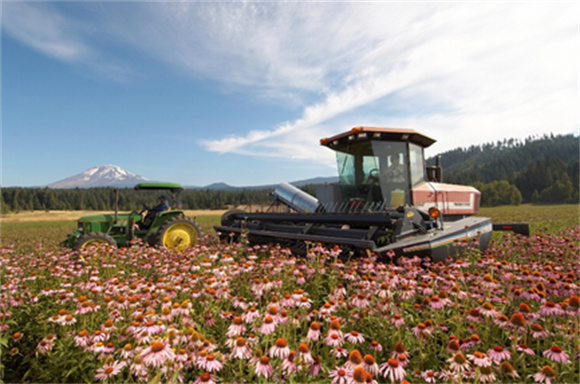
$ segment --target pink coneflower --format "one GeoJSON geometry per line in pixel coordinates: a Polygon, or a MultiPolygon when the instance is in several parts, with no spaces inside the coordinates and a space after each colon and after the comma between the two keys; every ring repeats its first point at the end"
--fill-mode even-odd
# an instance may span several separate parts
{"type": "Polygon", "coordinates": [[[135,352],[131,344],[127,343],[122,349],[120,353],[122,358],[127,359],[131,358],[134,356],[135,352]]]}
{"type": "Polygon", "coordinates": [[[540,324],[537,323],[533,323],[530,328],[531,333],[533,339],[542,339],[547,337],[551,335],[551,332],[543,328],[540,324]]]}
{"type": "Polygon", "coordinates": [[[561,348],[558,346],[552,346],[551,348],[543,352],[543,355],[547,357],[549,359],[556,362],[566,364],[570,361],[569,356],[567,353],[563,352],[561,348]]]}
{"type": "Polygon", "coordinates": [[[408,351],[406,349],[402,343],[398,342],[399,343],[395,344],[393,352],[391,354],[391,358],[396,359],[398,359],[398,356],[402,354],[403,355],[408,358],[410,356],[408,351]]]}
{"type": "Polygon", "coordinates": [[[83,348],[87,348],[88,346],[92,344],[92,342],[88,332],[85,330],[80,330],[75,337],[75,345],[83,348]]]}
{"type": "Polygon", "coordinates": [[[445,307],[445,302],[440,299],[439,296],[435,295],[436,296],[432,296],[429,303],[429,306],[435,309],[441,309],[445,307]]]}
{"type": "Polygon", "coordinates": [[[118,375],[125,366],[127,364],[123,361],[119,362],[115,361],[111,364],[106,364],[100,368],[96,371],[95,379],[102,381],[105,381],[114,376],[118,375]]]}
{"type": "Polygon", "coordinates": [[[271,365],[270,366],[269,358],[266,356],[262,356],[259,360],[254,369],[257,376],[264,376],[267,380],[273,373],[273,369],[271,365]]]}
{"type": "Polygon", "coordinates": [[[391,325],[392,325],[397,328],[398,328],[406,324],[405,320],[401,315],[397,313],[398,314],[394,314],[390,320],[391,325]]]}
{"type": "Polygon", "coordinates": [[[362,334],[355,331],[350,331],[352,332],[348,333],[344,336],[346,341],[347,341],[353,344],[362,343],[364,342],[364,337],[362,334]]]}
{"type": "Polygon", "coordinates": [[[447,360],[447,361],[451,363],[450,365],[450,369],[455,372],[461,375],[465,372],[470,370],[471,368],[469,363],[463,353],[459,352],[454,355],[454,356],[447,360]]]}
{"type": "Polygon", "coordinates": [[[351,383],[354,384],[372,384],[376,383],[372,376],[369,372],[365,371],[363,367],[356,367],[352,372],[351,383]]]}
{"type": "Polygon", "coordinates": [[[241,317],[243,321],[249,324],[253,322],[256,318],[260,317],[260,313],[258,311],[255,307],[252,307],[249,309],[244,313],[243,313],[241,317]]]}
{"type": "Polygon", "coordinates": [[[419,323],[416,327],[412,328],[412,330],[414,334],[417,339],[425,339],[429,336],[431,335],[432,331],[423,323],[419,323]]]}
{"type": "Polygon", "coordinates": [[[535,353],[533,350],[524,344],[518,344],[517,347],[517,351],[520,352],[524,353],[528,355],[534,355],[535,353]]]}
{"type": "Polygon", "coordinates": [[[541,371],[533,375],[533,377],[535,381],[540,383],[551,384],[553,380],[556,380],[557,373],[556,372],[553,368],[547,365],[543,367],[541,371]]]}
{"type": "Polygon", "coordinates": [[[12,337],[12,339],[15,343],[16,342],[20,341],[23,337],[23,333],[19,332],[15,332],[12,337]]]}
{"type": "Polygon", "coordinates": [[[289,355],[290,351],[289,347],[287,345],[287,341],[283,338],[278,338],[275,343],[268,351],[269,356],[272,358],[284,359],[289,355]]]}
{"type": "Polygon", "coordinates": [[[276,324],[272,318],[271,316],[266,316],[264,320],[264,321],[260,327],[259,332],[265,335],[268,335],[274,332],[276,328],[276,324]]]}
{"type": "Polygon", "coordinates": [[[500,346],[495,346],[487,352],[492,362],[496,363],[497,364],[504,360],[509,360],[511,357],[511,353],[507,350],[500,346]]]}
{"type": "Polygon", "coordinates": [[[348,359],[348,361],[344,364],[344,368],[350,370],[352,370],[357,367],[362,365],[363,361],[363,358],[361,352],[356,349],[355,349],[350,352],[348,359]]]}
{"type": "Polygon", "coordinates": [[[372,340],[369,347],[372,351],[378,352],[382,352],[383,350],[383,349],[382,345],[377,342],[378,341],[372,340]]]}
{"type": "Polygon", "coordinates": [[[500,374],[504,376],[508,376],[512,379],[518,379],[520,378],[519,374],[515,371],[511,363],[507,362],[508,361],[504,361],[500,364],[499,368],[500,374]]]}
{"type": "Polygon", "coordinates": [[[478,368],[479,370],[479,381],[482,383],[491,383],[496,382],[496,377],[494,373],[493,372],[491,365],[487,366],[482,366],[478,368]]]}
{"type": "Polygon", "coordinates": [[[471,360],[474,365],[480,367],[486,367],[491,365],[491,361],[489,357],[485,354],[481,352],[477,351],[472,354],[468,355],[469,360],[471,360]]]}
{"type": "Polygon", "coordinates": [[[370,303],[366,298],[366,296],[362,293],[360,293],[354,297],[351,301],[352,305],[357,308],[360,308],[358,309],[369,307],[370,303]]]}
{"type": "Polygon", "coordinates": [[[207,372],[204,372],[196,379],[195,384],[216,384],[218,380],[216,376],[207,372]]]}
{"type": "Polygon", "coordinates": [[[163,342],[159,341],[153,341],[150,346],[143,350],[140,355],[143,359],[143,364],[147,366],[157,367],[161,366],[168,360],[172,360],[175,358],[175,354],[169,345],[163,342]]]}
{"type": "Polygon", "coordinates": [[[430,383],[436,383],[437,381],[438,374],[435,372],[431,370],[428,370],[421,373],[421,377],[425,382],[430,383]]]}
{"type": "Polygon", "coordinates": [[[488,302],[484,302],[479,309],[480,313],[487,317],[491,317],[495,318],[501,313],[495,309],[494,308],[492,304],[488,302]]]}
{"type": "Polygon", "coordinates": [[[473,309],[470,309],[467,316],[466,315],[466,320],[470,321],[471,322],[482,322],[483,320],[480,312],[479,309],[475,308],[471,308],[473,309]]]}
{"type": "Polygon", "coordinates": [[[384,377],[389,379],[392,383],[399,382],[403,380],[406,374],[404,368],[400,366],[398,360],[393,359],[389,359],[386,363],[381,364],[380,369],[384,377]]]}
{"type": "Polygon", "coordinates": [[[233,323],[229,326],[227,332],[226,331],[226,336],[231,337],[229,338],[243,335],[246,331],[246,329],[243,323],[242,317],[238,316],[233,319],[233,323]]]}
{"type": "Polygon", "coordinates": [[[301,362],[308,364],[312,363],[313,359],[313,358],[310,351],[308,346],[303,343],[298,346],[297,351],[297,356],[301,362]]]}
{"type": "Polygon", "coordinates": [[[320,360],[317,356],[313,356],[313,360],[311,364],[309,365],[308,370],[309,374],[313,377],[318,376],[322,368],[322,366],[320,362],[320,360]]]}
{"type": "Polygon", "coordinates": [[[235,342],[234,347],[232,351],[231,356],[233,358],[248,360],[252,358],[252,352],[246,341],[243,337],[238,337],[235,342]]]}
{"type": "Polygon", "coordinates": [[[283,361],[281,365],[282,370],[287,374],[289,375],[296,372],[300,371],[302,369],[302,365],[299,365],[295,364],[296,351],[291,351],[288,355],[283,361]]]}
{"type": "Polygon", "coordinates": [[[38,352],[43,354],[49,351],[51,351],[54,346],[54,342],[45,338],[43,338],[38,344],[37,346],[38,352]]]}
{"type": "Polygon", "coordinates": [[[335,369],[329,372],[329,377],[332,378],[332,384],[347,384],[349,383],[352,376],[352,372],[343,368],[337,367],[335,367],[335,369]]]}
{"type": "Polygon", "coordinates": [[[368,354],[366,354],[363,358],[363,368],[374,376],[378,376],[379,372],[380,374],[380,369],[378,364],[376,363],[375,359],[372,355],[368,354]]]}
{"type": "Polygon", "coordinates": [[[326,338],[325,339],[325,343],[330,346],[333,347],[339,347],[343,345],[344,343],[344,338],[338,334],[336,333],[331,333],[333,334],[328,334],[326,338]]]}
{"type": "Polygon", "coordinates": [[[346,349],[339,346],[337,346],[337,347],[333,349],[332,354],[338,359],[345,357],[346,357],[349,355],[349,351],[346,349]]]}
{"type": "Polygon", "coordinates": [[[547,301],[540,307],[539,312],[541,316],[550,316],[554,315],[559,316],[565,314],[565,311],[558,307],[555,303],[550,301],[547,301]]]}
{"type": "Polygon", "coordinates": [[[198,367],[202,369],[209,372],[218,372],[223,368],[223,364],[214,357],[216,356],[212,353],[209,353],[203,360],[199,361],[198,362],[198,367]]]}
{"type": "Polygon", "coordinates": [[[526,320],[524,316],[520,313],[514,313],[510,319],[510,323],[511,323],[510,327],[517,331],[521,331],[522,332],[526,330],[526,320]]]}
{"type": "Polygon", "coordinates": [[[313,341],[318,341],[320,337],[320,323],[313,321],[310,325],[306,338],[313,341]]]}

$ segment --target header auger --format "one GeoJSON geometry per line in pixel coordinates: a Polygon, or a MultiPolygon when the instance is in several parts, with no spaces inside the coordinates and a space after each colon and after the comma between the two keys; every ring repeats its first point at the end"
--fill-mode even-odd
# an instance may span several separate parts
{"type": "Polygon", "coordinates": [[[339,183],[317,187],[316,198],[287,183],[278,184],[273,194],[275,199],[288,207],[287,213],[252,213],[241,210],[228,211],[222,216],[221,225],[214,227],[225,238],[232,235],[246,234],[250,243],[261,244],[276,243],[303,254],[308,243],[320,243],[331,248],[338,245],[343,251],[358,253],[373,252],[384,260],[405,256],[427,257],[436,262],[459,255],[468,246],[476,246],[482,251],[488,247],[493,229],[508,229],[527,235],[529,231],[527,224],[492,225],[491,218],[474,216],[479,212],[481,193],[473,187],[442,183],[442,166],[425,167],[424,150],[436,140],[410,129],[357,127],[319,142],[323,145],[335,151],[339,175],[339,183]]]}

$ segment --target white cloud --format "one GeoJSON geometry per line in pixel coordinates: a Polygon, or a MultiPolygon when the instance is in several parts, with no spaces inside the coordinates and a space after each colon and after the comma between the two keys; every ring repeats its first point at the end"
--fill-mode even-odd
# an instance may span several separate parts
{"type": "MultiPolygon", "coordinates": [[[[578,3],[527,2],[409,3],[382,2],[360,3],[307,2],[243,3],[102,3],[91,11],[102,38],[167,63],[193,76],[214,79],[226,90],[243,92],[250,97],[289,100],[303,108],[296,120],[236,135],[204,139],[201,143],[208,151],[268,158],[289,158],[331,164],[329,151],[320,151],[317,139],[362,124],[415,128],[439,140],[434,149],[441,150],[514,136],[519,137],[546,132],[569,132],[578,129],[578,3]]],[[[6,30],[21,41],[46,54],[65,61],[91,63],[105,47],[89,40],[94,37],[63,11],[66,2],[52,7],[29,3],[9,5],[10,17],[4,17],[6,30]]],[[[107,55],[114,58],[117,53],[109,48],[107,55]]]]}
{"type": "Polygon", "coordinates": [[[62,60],[70,62],[85,60],[91,56],[91,48],[82,42],[75,31],[82,26],[73,20],[65,17],[49,5],[43,4],[19,3],[8,3],[3,5],[3,27],[5,31],[20,41],[49,56],[62,60]]]}

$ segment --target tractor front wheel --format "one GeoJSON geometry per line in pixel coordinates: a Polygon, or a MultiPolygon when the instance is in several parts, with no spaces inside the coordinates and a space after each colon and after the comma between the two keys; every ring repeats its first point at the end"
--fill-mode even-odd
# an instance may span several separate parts
{"type": "Polygon", "coordinates": [[[156,234],[152,238],[151,245],[158,245],[168,249],[175,249],[182,250],[188,247],[194,246],[202,235],[202,231],[198,223],[191,219],[186,217],[176,217],[164,223],[156,234]]]}
{"type": "Polygon", "coordinates": [[[85,234],[80,236],[73,246],[73,249],[76,250],[87,248],[89,246],[97,246],[103,244],[116,245],[115,240],[110,236],[104,233],[96,232],[90,232],[92,233],[85,234]]]}

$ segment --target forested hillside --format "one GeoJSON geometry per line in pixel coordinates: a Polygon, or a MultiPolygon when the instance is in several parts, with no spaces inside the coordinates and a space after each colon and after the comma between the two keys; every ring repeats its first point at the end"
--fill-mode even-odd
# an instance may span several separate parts
{"type": "MultiPolygon", "coordinates": [[[[3,213],[12,212],[38,210],[113,210],[115,202],[114,188],[63,189],[37,188],[3,188],[0,197],[0,202],[3,213]]],[[[252,203],[267,202],[271,201],[269,194],[272,190],[248,190],[232,191],[208,190],[186,190],[181,195],[182,209],[220,209],[252,203]]],[[[157,198],[161,192],[147,191],[136,191],[131,188],[119,188],[118,202],[120,211],[141,210],[144,206],[151,207],[158,203],[157,198]]]]}
{"type": "MultiPolygon", "coordinates": [[[[579,163],[580,147],[578,137],[571,135],[545,135],[541,137],[529,137],[524,140],[512,139],[465,148],[459,148],[441,154],[444,182],[458,184],[473,185],[482,191],[482,203],[486,205],[517,204],[522,202],[563,203],[579,201],[579,163]]],[[[426,162],[430,165],[435,165],[435,158],[431,158],[426,162]]]]}

